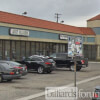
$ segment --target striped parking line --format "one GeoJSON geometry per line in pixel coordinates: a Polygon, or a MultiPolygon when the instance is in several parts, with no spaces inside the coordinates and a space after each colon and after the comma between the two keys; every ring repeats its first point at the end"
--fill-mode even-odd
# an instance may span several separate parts
{"type": "Polygon", "coordinates": [[[100,62],[88,62],[91,63],[100,63],[100,62]]]}
{"type": "MultiPolygon", "coordinates": [[[[17,99],[15,100],[29,100],[34,99],[38,97],[44,96],[45,94],[45,92],[41,92],[36,94],[35,94],[25,97],[17,99]]],[[[80,81],[77,82],[77,86],[78,85],[89,82],[90,81],[95,80],[100,78],[100,74],[99,76],[97,76],[90,78],[80,81]]],[[[60,89],[63,88],[61,89],[65,89],[62,87],[70,87],[74,85],[73,83],[63,86],[61,86],[60,89]]]]}

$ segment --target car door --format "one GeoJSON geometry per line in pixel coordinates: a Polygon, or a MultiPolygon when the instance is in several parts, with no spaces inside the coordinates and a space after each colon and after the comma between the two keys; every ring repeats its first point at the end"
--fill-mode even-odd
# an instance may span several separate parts
{"type": "Polygon", "coordinates": [[[33,68],[33,69],[37,70],[38,68],[42,63],[43,62],[41,58],[35,57],[34,57],[30,60],[32,61],[31,65],[33,68]]]}
{"type": "Polygon", "coordinates": [[[66,55],[64,54],[57,54],[56,57],[56,63],[58,67],[67,67],[67,62],[66,55]]]}
{"type": "Polygon", "coordinates": [[[33,68],[30,66],[32,66],[31,62],[31,58],[25,58],[22,63],[22,64],[26,64],[28,70],[31,69],[33,68]]]}

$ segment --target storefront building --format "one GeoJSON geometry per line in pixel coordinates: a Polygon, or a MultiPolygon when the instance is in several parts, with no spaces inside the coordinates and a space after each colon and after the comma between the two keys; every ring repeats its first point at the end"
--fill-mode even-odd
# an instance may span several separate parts
{"type": "MultiPolygon", "coordinates": [[[[96,22],[91,22],[91,20],[88,20],[87,23],[88,27],[87,28],[77,27],[67,25],[53,22],[43,20],[29,17],[25,16],[19,15],[14,14],[0,11],[0,59],[15,60],[19,60],[24,58],[35,54],[44,55],[49,55],[56,52],[67,52],[68,48],[68,42],[67,37],[70,36],[82,36],[83,38],[83,52],[84,56],[89,58],[89,60],[100,60],[100,24],[98,24],[99,25],[95,27],[91,25],[95,25],[92,23],[96,23],[96,22]]],[[[96,20],[97,22],[100,21],[100,20],[96,20]]]]}

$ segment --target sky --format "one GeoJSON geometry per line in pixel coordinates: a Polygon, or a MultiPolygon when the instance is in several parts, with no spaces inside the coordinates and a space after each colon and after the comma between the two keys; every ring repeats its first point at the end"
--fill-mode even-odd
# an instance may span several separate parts
{"type": "Polygon", "coordinates": [[[0,11],[3,11],[12,13],[22,15],[23,12],[27,12],[27,15],[25,16],[34,17],[32,18],[37,18],[50,21],[56,22],[56,21],[55,13],[62,14],[58,16],[61,18],[59,18],[59,22],[60,24],[63,19],[64,23],[62,24],[73,25],[71,26],[86,27],[87,25],[86,19],[87,20],[99,14],[100,14],[100,0],[0,0],[0,11]]]}

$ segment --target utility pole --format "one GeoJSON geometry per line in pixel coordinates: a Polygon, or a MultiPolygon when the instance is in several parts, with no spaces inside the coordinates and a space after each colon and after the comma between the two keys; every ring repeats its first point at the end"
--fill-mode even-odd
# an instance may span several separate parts
{"type": "Polygon", "coordinates": [[[60,17],[58,16],[62,14],[56,13],[54,14],[57,16],[55,16],[57,19],[56,23],[57,21],[57,24],[60,17]]]}

